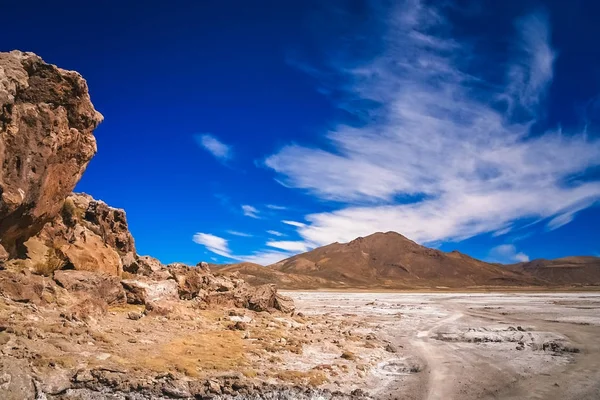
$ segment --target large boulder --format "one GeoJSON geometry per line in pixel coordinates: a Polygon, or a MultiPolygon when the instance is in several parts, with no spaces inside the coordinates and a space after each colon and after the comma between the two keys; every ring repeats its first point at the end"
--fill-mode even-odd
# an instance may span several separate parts
{"type": "Polygon", "coordinates": [[[293,300],[289,297],[278,294],[275,285],[271,284],[267,284],[255,287],[251,287],[247,289],[247,296],[248,308],[255,311],[269,311],[275,309],[287,313],[294,311],[294,307],[293,300]]]}
{"type": "Polygon", "coordinates": [[[131,279],[121,280],[121,283],[127,294],[127,302],[131,304],[146,304],[161,301],[173,301],[179,299],[177,282],[171,279],[158,281],[148,280],[147,281],[131,279]]]}
{"type": "Polygon", "coordinates": [[[104,301],[108,304],[122,304],[126,303],[126,294],[122,286],[119,278],[113,276],[85,271],[67,270],[59,270],[54,273],[54,280],[62,287],[68,291],[78,295],[104,301]]]}
{"type": "Polygon", "coordinates": [[[128,259],[136,260],[134,240],[128,228],[125,212],[107,205],[103,202],[94,199],[86,194],[71,194],[65,201],[60,214],[46,224],[39,233],[24,243],[26,262],[32,270],[49,270],[48,265],[60,268],[67,266],[76,270],[99,272],[120,277],[123,270],[123,260],[128,259]],[[56,259],[62,260],[62,265],[56,259]]]}
{"type": "Polygon", "coordinates": [[[13,301],[27,303],[40,304],[55,301],[56,297],[56,289],[50,281],[40,276],[32,274],[27,270],[17,271],[5,270],[0,272],[0,295],[13,301]]]}
{"type": "Polygon", "coordinates": [[[96,142],[92,132],[102,120],[102,115],[96,111],[91,103],[86,82],[77,72],[67,71],[46,63],[35,54],[13,51],[9,53],[0,53],[0,243],[13,258],[18,254],[23,243],[41,230],[44,224],[58,215],[66,198],[72,191],[96,151],[96,142]]]}

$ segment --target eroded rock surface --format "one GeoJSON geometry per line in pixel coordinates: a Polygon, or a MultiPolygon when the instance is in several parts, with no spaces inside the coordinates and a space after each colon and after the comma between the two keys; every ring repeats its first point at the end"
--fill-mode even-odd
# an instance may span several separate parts
{"type": "Polygon", "coordinates": [[[91,103],[86,82],[77,72],[67,71],[46,63],[39,57],[31,53],[13,51],[9,53],[0,53],[0,240],[7,252],[15,257],[21,244],[34,235],[50,220],[59,213],[66,198],[72,191],[96,150],[96,142],[92,132],[102,120],[102,115],[96,111],[91,103]]]}
{"type": "MultiPolygon", "coordinates": [[[[92,131],[103,118],[91,105],[86,83],[80,75],[45,63],[33,53],[0,53],[0,399],[101,399],[218,398],[232,398],[237,394],[261,394],[265,391],[254,386],[253,362],[279,349],[298,351],[299,342],[284,338],[299,323],[293,320],[293,300],[279,294],[273,286],[252,287],[237,276],[215,276],[204,261],[193,267],[178,263],[164,265],[152,257],[138,255],[124,212],[88,195],[70,193],[97,149],[92,131]],[[228,329],[231,315],[243,317],[237,332],[228,329]],[[251,334],[262,339],[255,345],[249,339],[251,334]]],[[[319,373],[279,378],[260,365],[264,380],[307,382],[319,373]]],[[[269,387],[269,391],[288,390],[288,385],[269,387]]]]}

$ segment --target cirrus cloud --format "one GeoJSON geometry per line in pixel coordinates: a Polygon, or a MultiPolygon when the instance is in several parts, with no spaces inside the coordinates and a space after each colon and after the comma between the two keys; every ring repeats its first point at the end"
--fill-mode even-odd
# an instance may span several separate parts
{"type": "Polygon", "coordinates": [[[232,153],[231,146],[225,144],[218,139],[214,136],[209,134],[203,134],[199,135],[196,135],[195,138],[198,144],[199,145],[214,156],[218,160],[223,162],[228,160],[232,157],[232,153]]]}
{"type": "Polygon", "coordinates": [[[571,221],[577,211],[595,204],[600,197],[600,183],[596,180],[573,180],[574,176],[584,176],[587,170],[600,165],[600,142],[583,133],[568,133],[556,128],[533,134],[531,128],[543,120],[545,95],[552,82],[556,53],[550,45],[551,33],[548,16],[541,10],[519,19],[515,24],[515,44],[505,62],[489,66],[496,74],[474,75],[472,64],[481,63],[470,44],[449,36],[451,25],[438,10],[416,0],[408,0],[389,10],[373,7],[387,31],[374,47],[382,49],[378,55],[366,61],[352,63],[340,58],[331,61],[329,73],[310,71],[315,77],[342,76],[344,81],[337,90],[345,94],[338,105],[349,113],[363,117],[359,126],[340,123],[326,135],[329,147],[324,149],[293,144],[266,158],[265,165],[277,172],[277,180],[288,187],[303,189],[321,199],[340,203],[339,210],[306,215],[307,224],[283,221],[298,228],[298,232],[307,243],[322,245],[336,241],[343,242],[378,231],[398,231],[420,243],[465,239],[482,233],[498,231],[506,233],[521,219],[551,220],[547,228],[554,229],[571,221]],[[505,77],[500,80],[487,80],[490,75],[505,77]]]}

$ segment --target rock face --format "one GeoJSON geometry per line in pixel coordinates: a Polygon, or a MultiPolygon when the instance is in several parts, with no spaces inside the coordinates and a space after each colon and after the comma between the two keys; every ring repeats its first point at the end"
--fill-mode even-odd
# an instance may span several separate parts
{"type": "Polygon", "coordinates": [[[126,303],[126,295],[119,278],[86,271],[64,270],[59,270],[54,273],[54,281],[56,282],[67,291],[95,299],[99,299],[103,300],[110,305],[126,303]]]}
{"type": "Polygon", "coordinates": [[[42,255],[41,263],[48,263],[48,250],[53,250],[64,259],[64,263],[77,270],[100,272],[120,277],[123,267],[122,257],[130,256],[136,259],[134,241],[129,231],[124,210],[110,207],[101,201],[95,200],[87,194],[72,194],[65,201],[60,214],[51,221],[47,223],[37,235],[26,242],[27,255],[30,259],[35,260],[35,253],[42,255]],[[34,251],[35,247],[46,246],[40,250],[34,251]]]}
{"type": "Polygon", "coordinates": [[[96,150],[96,143],[92,132],[102,120],[102,115],[96,111],[91,103],[86,82],[78,73],[64,70],[48,64],[34,54],[15,51],[8,53],[0,53],[0,240],[2,245],[11,256],[16,256],[26,240],[40,231],[46,222],[58,215],[66,198],[72,191],[96,150]]]}

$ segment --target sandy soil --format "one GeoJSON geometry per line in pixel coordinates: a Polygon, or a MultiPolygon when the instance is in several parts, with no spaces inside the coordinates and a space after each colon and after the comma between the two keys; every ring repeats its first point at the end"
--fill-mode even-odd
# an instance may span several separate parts
{"type": "MultiPolygon", "coordinates": [[[[355,349],[356,363],[366,362],[370,367],[363,374],[360,367],[354,379],[330,382],[329,389],[348,391],[360,388],[381,399],[590,399],[600,399],[600,293],[492,293],[460,293],[426,294],[311,292],[290,292],[302,313],[351,327],[361,335],[370,335],[383,343],[390,342],[388,351],[374,354],[355,349]]],[[[321,343],[319,350],[313,353],[312,362],[328,362],[321,343]]],[[[305,346],[305,355],[311,355],[311,344],[305,346]]]]}

